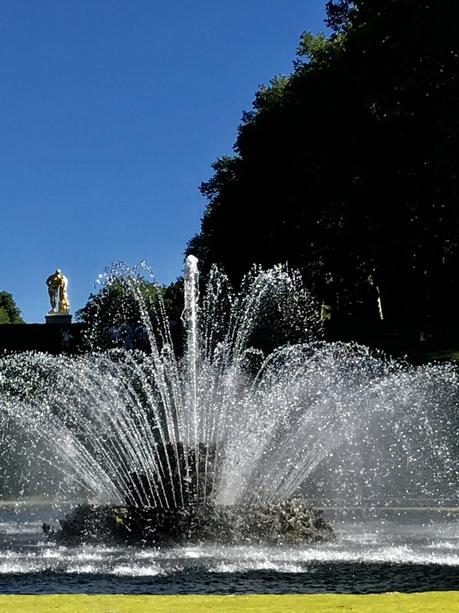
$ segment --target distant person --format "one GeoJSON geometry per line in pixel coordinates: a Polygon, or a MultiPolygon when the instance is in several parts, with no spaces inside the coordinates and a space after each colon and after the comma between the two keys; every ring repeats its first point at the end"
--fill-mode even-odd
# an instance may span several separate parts
{"type": "Polygon", "coordinates": [[[135,346],[137,349],[144,350],[147,348],[148,342],[148,333],[147,329],[145,325],[139,322],[134,331],[135,346]]]}
{"type": "Polygon", "coordinates": [[[70,331],[69,327],[64,327],[61,333],[61,346],[63,351],[69,351],[71,343],[71,341],[73,338],[70,331]]]}
{"type": "Polygon", "coordinates": [[[134,332],[131,324],[128,320],[121,328],[121,334],[123,341],[125,350],[132,350],[134,347],[134,332]]]}
{"type": "Polygon", "coordinates": [[[113,347],[118,347],[120,342],[121,336],[119,328],[115,325],[112,325],[109,329],[110,340],[113,347]]]}

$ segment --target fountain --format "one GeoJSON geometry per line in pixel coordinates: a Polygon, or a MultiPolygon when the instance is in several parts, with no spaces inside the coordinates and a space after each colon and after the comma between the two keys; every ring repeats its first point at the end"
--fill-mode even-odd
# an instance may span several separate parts
{"type": "MultiPolygon", "coordinates": [[[[141,543],[145,545],[198,542],[293,544],[329,539],[334,532],[307,500],[346,504],[410,505],[421,499],[431,505],[458,504],[457,429],[458,373],[453,365],[414,366],[387,358],[360,345],[321,341],[317,305],[302,284],[299,275],[280,266],[267,271],[257,270],[248,275],[239,294],[231,291],[226,276],[214,267],[203,295],[199,296],[197,260],[191,256],[186,261],[184,322],[186,339],[183,357],[177,357],[161,297],[157,299],[152,316],[135,276],[125,275],[125,282],[137,301],[149,342],[149,352],[125,350],[96,351],[75,357],[38,354],[17,354],[0,359],[3,489],[19,488],[21,493],[82,502],[64,521],[53,538],[62,543],[101,542],[141,543]],[[269,331],[274,325],[284,345],[273,349],[269,331]]],[[[120,279],[119,270],[107,278],[107,284],[120,279]]]]}

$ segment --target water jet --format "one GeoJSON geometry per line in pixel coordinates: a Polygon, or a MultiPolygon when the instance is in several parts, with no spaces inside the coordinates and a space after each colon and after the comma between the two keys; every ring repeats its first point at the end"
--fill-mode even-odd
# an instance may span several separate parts
{"type": "MultiPolygon", "coordinates": [[[[432,506],[457,504],[457,425],[458,373],[453,365],[412,366],[351,343],[327,343],[321,340],[317,304],[302,285],[300,275],[280,266],[267,271],[255,270],[243,281],[241,292],[233,292],[224,274],[214,268],[200,296],[197,261],[189,257],[186,265],[184,306],[185,346],[183,356],[176,355],[160,296],[153,313],[141,294],[137,275],[124,275],[127,288],[136,297],[149,342],[149,352],[126,350],[93,351],[76,357],[21,353],[0,359],[4,474],[26,495],[44,494],[60,501],[79,500],[82,504],[63,521],[58,540],[76,543],[117,540],[123,543],[139,542],[148,545],[211,541],[227,544],[250,543],[289,544],[329,539],[333,531],[307,500],[320,500],[322,504],[399,506],[415,499],[432,506]],[[274,321],[285,344],[267,352],[266,321],[274,321]]],[[[121,278],[118,270],[107,282],[121,278]]]]}

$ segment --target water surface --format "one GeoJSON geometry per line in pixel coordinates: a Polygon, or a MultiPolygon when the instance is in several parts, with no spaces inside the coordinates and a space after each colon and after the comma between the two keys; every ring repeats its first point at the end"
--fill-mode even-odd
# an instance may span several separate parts
{"type": "Polygon", "coordinates": [[[201,545],[162,549],[99,546],[63,547],[44,541],[41,532],[42,521],[55,522],[62,513],[42,505],[10,506],[0,510],[0,592],[24,594],[67,593],[181,594],[188,593],[313,593],[328,592],[351,593],[404,592],[457,589],[459,573],[459,540],[458,513],[453,510],[371,510],[366,509],[327,510],[327,516],[336,530],[336,538],[333,542],[309,546],[279,547],[201,545]]]}

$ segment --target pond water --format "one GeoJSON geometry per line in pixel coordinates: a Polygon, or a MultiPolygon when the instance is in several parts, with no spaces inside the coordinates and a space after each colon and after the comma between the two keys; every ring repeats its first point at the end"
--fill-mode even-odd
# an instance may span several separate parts
{"type": "Polygon", "coordinates": [[[290,547],[220,546],[207,544],[176,548],[156,549],[99,546],[63,547],[44,541],[41,530],[42,521],[56,522],[64,513],[45,505],[10,505],[0,507],[0,593],[32,594],[55,593],[123,593],[127,594],[244,593],[375,593],[389,591],[410,592],[457,589],[459,584],[459,514],[457,509],[415,509],[407,510],[385,509],[327,509],[326,514],[336,532],[336,540],[326,544],[290,547]]]}

